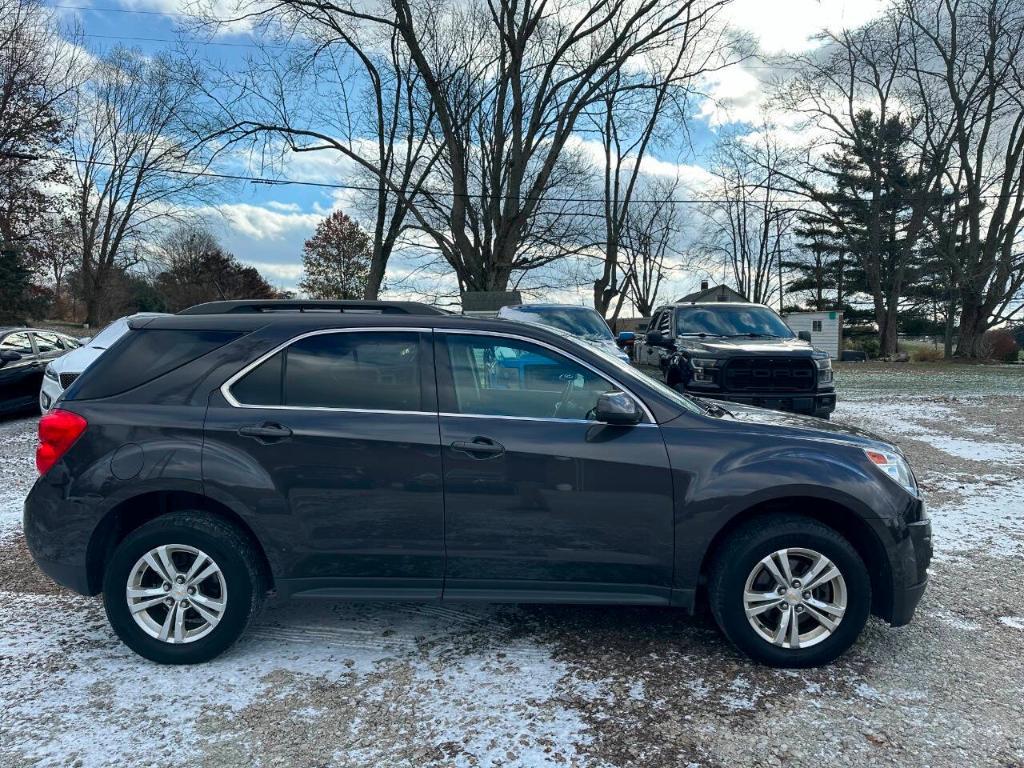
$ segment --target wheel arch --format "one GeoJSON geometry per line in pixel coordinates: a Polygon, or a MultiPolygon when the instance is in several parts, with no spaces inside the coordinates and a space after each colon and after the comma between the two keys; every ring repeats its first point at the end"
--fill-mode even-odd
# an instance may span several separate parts
{"type": "Polygon", "coordinates": [[[748,507],[730,517],[713,536],[703,555],[699,571],[699,581],[702,593],[711,566],[724,544],[734,531],[751,520],[784,512],[805,516],[831,528],[848,540],[865,563],[871,581],[872,597],[872,613],[886,618],[891,614],[893,582],[892,571],[884,544],[868,522],[852,508],[837,501],[820,497],[795,495],[764,500],[748,507]]]}
{"type": "Polygon", "coordinates": [[[273,570],[266,552],[259,538],[245,519],[225,504],[200,493],[178,490],[152,490],[120,501],[106,513],[91,535],[86,554],[89,594],[97,594],[101,589],[104,570],[114,550],[130,533],[146,523],[172,512],[186,510],[196,510],[216,516],[233,525],[249,539],[261,559],[260,568],[267,590],[273,589],[273,570]]]}

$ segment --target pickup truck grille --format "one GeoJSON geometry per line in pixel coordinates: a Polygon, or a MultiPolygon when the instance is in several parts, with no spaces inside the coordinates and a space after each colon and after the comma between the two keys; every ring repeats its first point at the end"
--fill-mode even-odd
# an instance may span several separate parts
{"type": "Polygon", "coordinates": [[[79,374],[77,373],[59,373],[59,381],[62,389],[66,389],[78,378],[79,374]]]}
{"type": "Polygon", "coordinates": [[[800,392],[814,390],[816,381],[813,362],[809,359],[793,358],[752,357],[729,360],[724,368],[722,384],[725,391],[800,392]]]}

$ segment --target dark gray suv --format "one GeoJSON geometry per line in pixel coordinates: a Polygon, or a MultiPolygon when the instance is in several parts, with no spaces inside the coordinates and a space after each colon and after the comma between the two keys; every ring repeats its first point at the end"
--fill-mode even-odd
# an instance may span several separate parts
{"type": "Polygon", "coordinates": [[[166,664],[204,662],[225,650],[239,637],[268,594],[349,599],[458,600],[708,606],[727,637],[754,659],[783,667],[828,663],[854,643],[871,612],[896,625],[907,623],[925,588],[931,549],[930,525],[913,474],[898,449],[867,434],[806,417],[741,406],[723,408],[675,391],[587,344],[534,325],[449,315],[423,305],[392,303],[228,302],[196,307],[175,316],[141,319],[70,387],[40,426],[39,477],[25,504],[25,535],[36,562],[54,580],[86,595],[102,592],[109,620],[122,640],[141,655],[166,664]]]}

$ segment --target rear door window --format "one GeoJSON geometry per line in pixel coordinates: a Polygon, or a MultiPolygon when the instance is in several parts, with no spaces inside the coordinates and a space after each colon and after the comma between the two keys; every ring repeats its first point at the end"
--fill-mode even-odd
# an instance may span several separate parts
{"type": "Polygon", "coordinates": [[[9,334],[0,341],[0,350],[16,352],[24,357],[32,356],[34,353],[28,332],[16,332],[9,334]]]}
{"type": "Polygon", "coordinates": [[[240,405],[385,411],[425,411],[421,374],[423,365],[420,334],[414,331],[392,332],[367,331],[318,334],[299,339],[258,365],[229,387],[232,396],[240,405]]]}

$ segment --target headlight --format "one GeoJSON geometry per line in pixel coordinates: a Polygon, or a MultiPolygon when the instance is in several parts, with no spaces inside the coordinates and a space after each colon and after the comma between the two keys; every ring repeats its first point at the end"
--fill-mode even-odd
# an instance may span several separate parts
{"type": "Polygon", "coordinates": [[[58,374],[48,365],[43,373],[45,377],[54,381],[59,381],[58,374]]]}
{"type": "Polygon", "coordinates": [[[818,382],[822,384],[833,382],[833,374],[831,357],[826,357],[820,358],[815,358],[814,361],[818,370],[818,382]]]}
{"type": "Polygon", "coordinates": [[[693,380],[697,382],[714,382],[714,378],[713,369],[717,368],[720,362],[718,359],[702,358],[691,358],[690,363],[693,373],[693,380]]]}
{"type": "Polygon", "coordinates": [[[891,452],[868,449],[863,450],[869,460],[884,473],[914,495],[918,493],[915,479],[909,465],[903,457],[891,452]]]}

